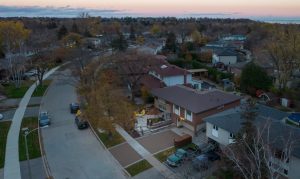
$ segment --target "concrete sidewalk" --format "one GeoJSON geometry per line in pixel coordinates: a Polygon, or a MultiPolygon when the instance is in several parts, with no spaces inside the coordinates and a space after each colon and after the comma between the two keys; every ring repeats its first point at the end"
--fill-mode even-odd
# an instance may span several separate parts
{"type": "MultiPolygon", "coordinates": [[[[35,89],[38,84],[38,82],[36,82],[29,88],[23,97],[19,104],[18,108],[17,108],[12,120],[12,123],[9,130],[7,138],[6,151],[5,156],[4,175],[4,179],[21,179],[21,174],[20,167],[18,146],[19,142],[19,134],[22,121],[23,118],[28,104],[35,89]]],[[[57,70],[60,66],[57,67],[52,69],[48,72],[45,74],[43,79],[45,79],[57,70]]]]}
{"type": "Polygon", "coordinates": [[[146,160],[166,178],[170,178],[174,179],[179,177],[169,169],[163,164],[159,161],[147,150],[138,142],[127,133],[123,128],[118,125],[116,125],[116,129],[121,136],[122,134],[122,136],[134,150],[138,153],[146,160]]]}

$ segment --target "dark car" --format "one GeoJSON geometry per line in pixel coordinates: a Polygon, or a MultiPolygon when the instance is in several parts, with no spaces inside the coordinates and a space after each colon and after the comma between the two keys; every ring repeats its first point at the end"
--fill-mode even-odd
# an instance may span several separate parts
{"type": "Polygon", "coordinates": [[[212,151],[209,152],[205,154],[207,156],[208,160],[213,161],[220,160],[221,158],[216,152],[212,151]]]}
{"type": "Polygon", "coordinates": [[[76,124],[78,129],[85,129],[89,127],[89,125],[87,121],[80,118],[81,117],[77,117],[75,118],[75,122],[76,124]]]}
{"type": "Polygon", "coordinates": [[[76,114],[77,112],[80,108],[79,104],[77,103],[71,103],[70,106],[70,111],[72,114],[76,114]]]}
{"type": "Polygon", "coordinates": [[[39,117],[39,126],[42,127],[50,125],[51,121],[50,123],[50,118],[48,112],[44,111],[42,112],[40,112],[39,117]]]}
{"type": "Polygon", "coordinates": [[[194,158],[194,161],[193,159],[192,164],[193,168],[197,170],[198,171],[202,170],[203,169],[208,169],[208,168],[210,164],[210,162],[207,155],[206,154],[202,154],[194,158]]]}

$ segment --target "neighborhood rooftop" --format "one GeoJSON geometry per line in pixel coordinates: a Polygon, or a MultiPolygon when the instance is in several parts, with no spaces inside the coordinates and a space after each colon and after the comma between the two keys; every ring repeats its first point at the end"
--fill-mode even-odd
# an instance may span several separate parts
{"type": "Polygon", "coordinates": [[[166,64],[164,64],[160,66],[155,66],[149,71],[155,71],[155,73],[160,75],[161,77],[176,76],[187,74],[191,73],[186,70],[178,67],[174,65],[166,64]]]}
{"type": "Polygon", "coordinates": [[[200,113],[214,108],[221,107],[226,104],[235,102],[241,99],[241,97],[231,94],[223,92],[218,90],[214,90],[205,92],[200,92],[190,88],[181,85],[178,85],[174,86],[157,89],[152,90],[153,95],[158,97],[175,104],[179,106],[189,110],[194,113],[200,113]]]}

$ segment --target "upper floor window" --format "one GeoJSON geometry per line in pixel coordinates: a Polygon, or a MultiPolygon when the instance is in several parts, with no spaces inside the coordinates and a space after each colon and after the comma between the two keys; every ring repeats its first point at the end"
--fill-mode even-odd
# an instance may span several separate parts
{"type": "Polygon", "coordinates": [[[180,107],[176,105],[174,105],[174,113],[178,115],[180,115],[180,107]]]}
{"type": "Polygon", "coordinates": [[[216,130],[218,130],[218,127],[215,125],[213,125],[213,129],[216,130]]]}
{"type": "Polygon", "coordinates": [[[234,134],[232,133],[230,133],[230,138],[234,138],[234,134]]]}
{"type": "Polygon", "coordinates": [[[192,121],[192,112],[188,110],[186,110],[186,113],[185,118],[190,121],[192,121]]]}

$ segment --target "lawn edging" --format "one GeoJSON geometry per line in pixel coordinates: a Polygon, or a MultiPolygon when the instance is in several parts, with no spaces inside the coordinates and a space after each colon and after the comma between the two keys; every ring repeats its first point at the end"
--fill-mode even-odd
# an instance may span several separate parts
{"type": "Polygon", "coordinates": [[[130,175],[132,177],[149,169],[153,167],[146,159],[143,159],[126,167],[125,169],[130,175]]]}
{"type": "Polygon", "coordinates": [[[90,128],[92,132],[96,138],[100,143],[104,149],[105,149],[108,154],[109,152],[111,159],[112,157],[115,162],[127,176],[131,176],[126,169],[124,169],[116,158],[112,155],[108,149],[101,140],[100,138],[94,129],[89,121],[90,120],[87,120],[89,124],[90,128]]]}

